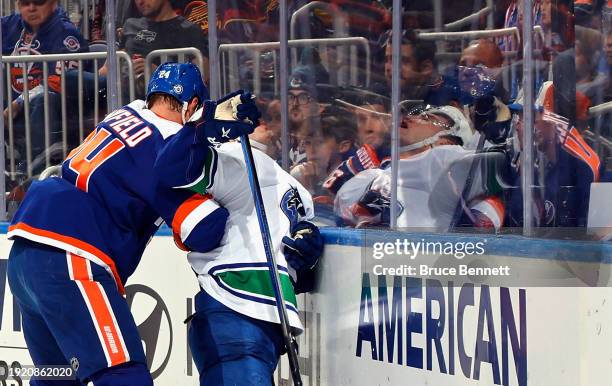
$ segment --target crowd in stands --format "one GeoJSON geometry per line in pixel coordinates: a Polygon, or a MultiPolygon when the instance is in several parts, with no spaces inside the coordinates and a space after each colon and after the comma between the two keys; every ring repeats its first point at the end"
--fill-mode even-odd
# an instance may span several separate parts
{"type": "MultiPolygon", "coordinates": [[[[443,0],[441,9],[436,9],[433,2],[403,2],[399,72],[400,126],[397,131],[401,157],[397,172],[397,225],[445,230],[468,226],[497,232],[524,225],[522,171],[533,171],[533,224],[543,227],[585,227],[587,223],[590,183],[610,180],[612,150],[597,142],[612,135],[609,119],[597,120],[588,109],[612,100],[612,0],[534,0],[530,11],[526,11],[519,0],[496,0],[491,11],[458,25],[454,22],[473,14],[483,2],[443,0]],[[529,144],[522,143],[525,101],[523,87],[523,26],[525,12],[531,13],[534,25],[533,61],[528,64],[534,76],[534,165],[521,165],[521,154],[529,144]],[[425,38],[428,32],[489,30],[514,27],[516,32],[496,36],[431,39],[425,38]]],[[[385,227],[390,223],[392,170],[391,165],[392,110],[391,106],[392,66],[391,1],[353,0],[325,0],[329,5],[300,14],[296,29],[290,31],[295,38],[335,38],[358,35],[368,41],[371,63],[368,69],[362,56],[354,72],[369,74],[351,82],[339,76],[342,48],[326,49],[316,46],[299,49],[288,80],[288,156],[290,173],[313,193],[324,223],[336,225],[385,227]]],[[[204,1],[168,0],[126,0],[117,2],[117,42],[131,57],[136,78],[142,79],[145,55],[158,48],[196,47],[208,59],[208,3],[204,1]]],[[[20,13],[2,18],[3,54],[88,52],[88,44],[55,0],[17,0],[20,13]]],[[[234,0],[216,3],[219,43],[247,43],[279,41],[279,3],[275,0],[234,0]]],[[[252,135],[252,143],[280,163],[283,157],[280,93],[278,89],[278,57],[261,51],[261,58],[271,58],[271,76],[263,76],[263,68],[255,68],[250,54],[241,55],[237,76],[243,88],[252,89],[255,77],[260,77],[262,123],[252,135]]],[[[40,67],[29,68],[30,114],[33,159],[44,152],[44,129],[36,116],[41,114],[40,67]]],[[[16,132],[15,137],[24,140],[20,120],[21,67],[14,66],[12,111],[16,132]]],[[[104,40],[104,2],[98,2],[88,34],[92,41],[104,40]]],[[[57,81],[49,79],[53,95],[48,105],[53,120],[58,120],[57,81]]],[[[93,75],[85,74],[84,93],[90,105],[93,98],[93,75]]],[[[75,69],[67,73],[67,92],[73,95],[77,88],[75,69]]],[[[309,3],[303,0],[288,3],[290,15],[309,3]]],[[[26,148],[17,140],[14,151],[23,156],[26,148]]],[[[99,68],[100,84],[104,84],[107,66],[99,68]]],[[[54,63],[49,63],[49,75],[59,76],[54,63]]],[[[59,138],[54,130],[51,142],[59,138]]]]}

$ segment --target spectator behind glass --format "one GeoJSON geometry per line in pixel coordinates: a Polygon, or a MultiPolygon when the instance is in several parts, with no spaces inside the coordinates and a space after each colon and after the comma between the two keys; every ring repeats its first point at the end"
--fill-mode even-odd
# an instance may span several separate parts
{"type": "Polygon", "coordinates": [[[602,35],[600,31],[579,26],[575,26],[576,39],[575,44],[575,81],[577,90],[588,97],[595,104],[603,103],[603,98],[604,90],[608,83],[608,78],[609,74],[604,45],[605,36],[602,35]]]}
{"type": "MultiPolygon", "coordinates": [[[[521,24],[523,20],[523,10],[524,6],[521,1],[520,4],[516,0],[512,0],[508,5],[505,15],[503,28],[517,28],[518,32],[518,36],[514,33],[499,37],[496,41],[500,49],[505,53],[514,55],[514,61],[522,59],[522,31],[521,24]]],[[[510,86],[510,99],[513,100],[517,98],[521,84],[521,76],[515,75],[510,78],[512,82],[510,86]]],[[[532,11],[533,25],[541,25],[541,5],[540,1],[534,1],[532,11]]],[[[534,37],[534,45],[537,45],[540,40],[537,34],[534,37]]],[[[519,67],[519,72],[521,71],[519,67]]]]}
{"type": "Polygon", "coordinates": [[[387,109],[384,104],[377,101],[371,101],[363,100],[361,104],[355,110],[358,124],[357,128],[358,136],[358,142],[361,146],[367,144],[376,149],[380,149],[388,146],[390,123],[387,109]]]}
{"type": "Polygon", "coordinates": [[[352,111],[357,118],[357,143],[359,147],[355,155],[350,157],[339,166],[328,178],[323,185],[333,196],[344,183],[363,170],[383,167],[390,161],[390,138],[391,116],[388,111],[389,107],[389,99],[379,94],[358,88],[345,89],[341,100],[337,98],[336,102],[352,111]]]}
{"type": "MultiPolygon", "coordinates": [[[[543,33],[543,40],[536,36],[535,45],[537,49],[543,49],[545,58],[550,59],[550,50],[560,52],[564,50],[568,47],[568,43],[573,40],[572,31],[569,31],[569,24],[572,19],[572,15],[568,10],[567,4],[550,0],[534,0],[532,11],[533,23],[542,27],[543,33]]],[[[519,34],[522,34],[522,28],[524,9],[523,2],[512,0],[508,6],[506,11],[503,28],[508,28],[515,27],[519,29],[519,34]]],[[[518,40],[515,35],[509,36],[507,35],[498,39],[498,44],[502,50],[508,52],[517,52],[520,58],[521,42],[519,36],[518,40]]]]}
{"type": "Polygon", "coordinates": [[[290,147],[289,159],[291,164],[294,165],[304,161],[306,156],[302,143],[304,136],[310,132],[311,117],[319,117],[320,113],[325,107],[327,103],[322,103],[321,99],[325,99],[324,93],[328,90],[325,84],[329,77],[326,71],[324,72],[310,65],[303,65],[296,68],[291,75],[289,80],[288,101],[289,119],[290,147]]]}
{"type": "MultiPolygon", "coordinates": [[[[231,1],[221,2],[216,3],[217,8],[218,36],[220,43],[240,43],[273,41],[278,39],[278,10],[279,4],[277,0],[235,0],[231,1]]],[[[172,3],[186,19],[197,25],[207,34],[208,30],[208,2],[200,0],[176,0],[172,3]]]]}
{"type": "MultiPolygon", "coordinates": [[[[384,152],[383,148],[388,148],[390,139],[390,115],[389,111],[390,105],[390,99],[376,92],[354,87],[350,87],[343,90],[341,98],[335,101],[344,107],[349,109],[355,114],[357,122],[357,141],[358,145],[363,145],[367,144],[375,149],[380,149],[384,152]]],[[[380,89],[373,88],[378,92],[380,89]]]]}
{"type": "Polygon", "coordinates": [[[589,115],[588,110],[592,103],[589,97],[582,93],[579,89],[580,84],[576,83],[577,78],[576,74],[577,58],[573,50],[569,50],[557,56],[553,62],[553,76],[554,82],[545,82],[542,86],[539,92],[539,97],[540,103],[546,109],[560,115],[569,121],[570,127],[575,126],[581,131],[585,130],[588,126],[589,115]]]}
{"type": "MultiPolygon", "coordinates": [[[[2,55],[18,56],[84,52],[88,51],[88,46],[77,29],[69,20],[64,10],[57,6],[57,0],[18,0],[17,7],[19,12],[2,18],[2,55]]],[[[46,167],[43,153],[45,149],[44,118],[43,69],[41,63],[28,63],[29,115],[34,175],[46,167]]],[[[23,111],[24,100],[21,94],[24,89],[23,64],[11,64],[11,86],[12,94],[7,102],[11,101],[15,135],[15,148],[21,161],[18,168],[21,172],[25,171],[26,166],[25,127],[23,111]]],[[[51,143],[61,142],[60,89],[60,65],[56,62],[47,63],[49,78],[48,114],[50,119],[51,143]]],[[[7,108],[4,112],[5,125],[9,119],[7,108]]],[[[57,152],[60,159],[64,155],[57,152]]],[[[74,63],[68,63],[68,68],[74,63]]]]}
{"type": "Polygon", "coordinates": [[[544,59],[548,60],[552,59],[553,53],[561,52],[569,46],[564,39],[564,35],[559,33],[559,27],[568,20],[568,17],[563,17],[563,13],[568,11],[558,4],[553,4],[553,0],[541,0],[541,17],[539,25],[542,27],[543,36],[540,37],[543,39],[536,39],[536,49],[542,49],[543,53],[544,59]]]}
{"type": "MultiPolygon", "coordinates": [[[[118,30],[123,28],[126,20],[130,18],[138,18],[142,16],[141,12],[137,9],[135,2],[132,0],[118,0],[116,3],[116,26],[118,30]]],[[[101,5],[98,7],[104,8],[106,5],[101,5]]],[[[106,31],[101,31],[101,34],[104,35],[106,31]]],[[[104,30],[104,25],[102,25],[100,29],[104,30]]],[[[120,38],[121,33],[117,34],[120,38]]],[[[95,17],[94,22],[95,24],[95,17]]],[[[104,2],[101,3],[104,4],[104,2]]]]}
{"type": "MultiPolygon", "coordinates": [[[[152,50],[189,47],[198,48],[204,57],[203,69],[205,79],[208,79],[207,73],[208,67],[208,49],[207,38],[199,27],[181,16],[177,16],[169,0],[135,0],[136,7],[143,17],[127,19],[123,27],[119,44],[119,48],[125,50],[132,59],[134,74],[137,80],[136,85],[137,98],[144,96],[144,72],[145,58],[152,50]]],[[[107,76],[107,63],[98,71],[101,76],[107,76]]],[[[153,71],[160,62],[156,62],[151,69],[153,71]]],[[[88,85],[94,84],[92,78],[88,85]]],[[[91,90],[86,94],[91,95],[91,90]]],[[[100,81],[105,82],[105,79],[100,81]]]]}
{"type": "MultiPolygon", "coordinates": [[[[497,44],[487,39],[482,39],[471,42],[463,51],[457,69],[457,77],[460,105],[466,107],[474,129],[483,134],[490,143],[500,143],[505,140],[509,128],[510,112],[506,105],[508,98],[507,93],[503,86],[502,78],[503,66],[503,55],[497,44]]],[[[466,144],[466,148],[476,148],[476,143],[466,144]]],[[[480,136],[475,136],[472,140],[477,141],[480,136]]]]}
{"type": "Polygon", "coordinates": [[[303,142],[307,161],[296,165],[291,171],[291,175],[297,179],[315,196],[327,196],[327,191],[322,188],[322,184],[331,172],[337,168],[339,164],[355,154],[357,135],[357,128],[354,113],[331,105],[323,111],[320,118],[320,129],[316,122],[310,125],[311,129],[308,134],[304,137],[303,142]]]}
{"type": "MultiPolygon", "coordinates": [[[[534,122],[534,137],[537,153],[534,165],[534,184],[537,188],[533,191],[535,225],[543,227],[586,227],[591,182],[599,182],[601,163],[599,157],[584,140],[572,121],[555,113],[555,100],[559,101],[559,96],[555,96],[553,82],[546,82],[539,92],[536,101],[537,110],[534,122]]],[[[507,191],[508,212],[507,225],[519,228],[523,223],[522,195],[521,188],[507,191]]],[[[521,139],[524,131],[522,110],[523,106],[522,98],[510,106],[514,113],[513,122],[515,135],[514,140],[520,150],[523,146],[521,139]]],[[[520,188],[520,163],[514,164],[515,170],[514,185],[520,188]]],[[[575,113],[577,118],[587,116],[588,105],[584,105],[575,113]]],[[[571,56],[566,54],[568,61],[572,60],[571,56]]],[[[519,159],[517,154],[514,158],[519,159]]]]}
{"type": "Polygon", "coordinates": [[[281,152],[282,148],[281,139],[281,107],[279,99],[275,99],[267,103],[263,99],[259,99],[258,107],[263,115],[260,119],[260,124],[253,133],[249,135],[252,145],[265,153],[274,160],[280,163],[282,158],[281,152]]]}
{"type": "MultiPolygon", "coordinates": [[[[423,101],[429,104],[447,103],[451,96],[451,91],[445,87],[444,80],[437,72],[435,59],[436,47],[434,42],[419,40],[414,30],[403,30],[401,39],[400,96],[401,100],[410,100],[423,101]]],[[[391,91],[392,65],[391,33],[390,31],[382,37],[385,51],[384,71],[386,84],[383,90],[387,96],[391,91]]]]}

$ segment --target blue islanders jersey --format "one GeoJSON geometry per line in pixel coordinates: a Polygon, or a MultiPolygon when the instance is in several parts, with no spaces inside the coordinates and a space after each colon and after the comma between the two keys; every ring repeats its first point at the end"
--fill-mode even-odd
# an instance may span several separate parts
{"type": "MultiPolygon", "coordinates": [[[[534,173],[534,181],[536,185],[542,185],[540,189],[534,189],[534,214],[537,226],[546,227],[583,227],[587,225],[588,211],[591,183],[599,181],[602,167],[601,162],[597,154],[586,142],[576,128],[572,127],[564,134],[564,138],[556,146],[556,161],[538,165],[534,173]],[[542,172],[540,177],[540,168],[542,172]]],[[[523,198],[521,189],[513,189],[509,195],[508,200],[509,210],[506,226],[523,226],[523,198]]],[[[520,186],[520,172],[515,175],[515,186],[520,186]]]]}
{"type": "Polygon", "coordinates": [[[144,101],[138,100],[109,114],[95,129],[80,146],[72,151],[62,165],[62,176],[34,182],[28,191],[9,228],[8,238],[20,237],[59,248],[88,259],[102,266],[115,277],[120,291],[124,282],[134,271],[148,242],[163,221],[172,227],[175,240],[181,249],[205,252],[216,247],[223,235],[228,212],[217,204],[210,196],[162,186],[158,181],[153,168],[157,156],[172,136],[184,136],[186,141],[197,141],[195,129],[160,118],[145,107],[144,101]]]}
{"type": "MultiPolygon", "coordinates": [[[[14,14],[2,18],[2,55],[18,56],[85,52],[89,50],[86,40],[81,35],[75,25],[71,22],[63,9],[59,6],[44,24],[40,26],[39,30],[35,33],[28,24],[24,22],[19,14],[14,14]]],[[[43,73],[42,63],[14,63],[10,65],[12,98],[16,97],[24,91],[23,65],[27,66],[26,71],[28,75],[28,89],[31,90],[38,85],[42,85],[43,73]]],[[[61,88],[59,77],[61,70],[60,62],[48,62],[49,85],[52,90],[59,92],[61,88]]],[[[77,62],[66,62],[66,68],[76,68],[77,62]]]]}

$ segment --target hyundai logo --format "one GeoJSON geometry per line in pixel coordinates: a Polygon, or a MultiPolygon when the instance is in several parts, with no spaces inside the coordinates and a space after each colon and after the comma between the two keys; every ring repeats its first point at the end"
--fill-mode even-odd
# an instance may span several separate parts
{"type": "Polygon", "coordinates": [[[153,379],[157,378],[163,371],[168,363],[172,349],[173,339],[173,333],[171,319],[168,309],[163,300],[153,289],[144,285],[137,284],[126,286],[126,299],[131,311],[134,316],[141,339],[144,343],[147,365],[151,372],[153,379]]]}

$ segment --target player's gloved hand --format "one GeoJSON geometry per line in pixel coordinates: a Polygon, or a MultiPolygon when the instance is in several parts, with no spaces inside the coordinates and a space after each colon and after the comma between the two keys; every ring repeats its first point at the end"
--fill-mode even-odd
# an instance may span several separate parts
{"type": "Polygon", "coordinates": [[[240,103],[236,105],[236,118],[251,124],[255,128],[260,124],[259,120],[261,116],[261,114],[256,105],[255,100],[256,96],[248,92],[246,92],[240,95],[240,103]]]}
{"type": "Polygon", "coordinates": [[[363,194],[358,201],[350,207],[348,218],[344,218],[358,227],[362,227],[368,225],[388,225],[390,220],[390,179],[388,174],[382,174],[374,179],[368,186],[363,194]]]}
{"type": "Polygon", "coordinates": [[[390,217],[390,200],[388,196],[383,195],[380,191],[374,190],[367,190],[361,198],[358,204],[367,215],[369,215],[371,224],[388,225],[390,217]]]}
{"type": "Polygon", "coordinates": [[[259,124],[259,120],[260,114],[255,104],[254,96],[250,93],[239,90],[227,95],[216,101],[205,101],[203,106],[200,110],[196,111],[190,121],[195,123],[198,140],[202,142],[207,142],[213,145],[217,145],[248,134],[252,133],[259,124]]]}
{"type": "Polygon", "coordinates": [[[323,239],[317,226],[307,221],[300,221],[291,228],[291,237],[287,236],[283,237],[282,242],[284,247],[283,251],[286,259],[289,265],[298,272],[313,269],[316,265],[323,251],[323,239]]]}
{"type": "Polygon", "coordinates": [[[511,116],[509,108],[496,97],[492,95],[486,95],[475,100],[474,105],[474,113],[473,120],[475,129],[483,134],[488,141],[495,144],[500,144],[505,142],[509,132],[511,121],[511,116]]]}

